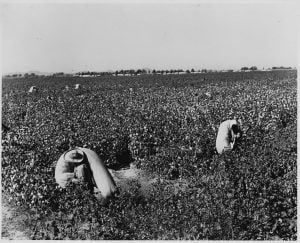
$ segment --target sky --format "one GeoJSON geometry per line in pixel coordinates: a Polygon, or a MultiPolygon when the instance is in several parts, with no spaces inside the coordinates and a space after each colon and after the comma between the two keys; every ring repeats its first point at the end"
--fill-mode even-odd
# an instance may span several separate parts
{"type": "Polygon", "coordinates": [[[1,45],[2,73],[36,71],[53,72],[104,71],[111,70],[147,68],[162,69],[200,69],[204,68],[215,69],[238,69],[244,66],[255,66],[259,68],[277,66],[297,66],[297,39],[299,14],[296,10],[295,2],[243,2],[212,3],[197,1],[171,3],[167,2],[162,3],[147,1],[147,3],[129,2],[88,2],[55,3],[53,2],[43,3],[35,1],[30,3],[8,2],[2,4],[1,21],[1,45]]]}

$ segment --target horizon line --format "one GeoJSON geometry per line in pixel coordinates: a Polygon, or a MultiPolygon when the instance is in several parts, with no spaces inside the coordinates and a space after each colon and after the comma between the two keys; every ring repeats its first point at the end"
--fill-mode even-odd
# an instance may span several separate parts
{"type": "Polygon", "coordinates": [[[73,74],[81,72],[95,72],[99,73],[106,72],[110,72],[115,73],[113,72],[124,70],[124,71],[129,70],[146,70],[148,69],[152,71],[153,70],[161,71],[172,70],[181,70],[185,71],[194,69],[195,71],[204,70],[224,71],[229,70],[240,70],[244,67],[246,67],[250,69],[252,67],[257,67],[257,70],[262,70],[271,69],[274,67],[281,68],[279,67],[297,69],[297,67],[295,66],[274,65],[268,66],[264,66],[260,69],[259,67],[254,65],[250,66],[243,65],[239,68],[204,68],[206,67],[198,68],[151,68],[147,67],[141,68],[129,68],[109,69],[99,71],[93,70],[88,70],[68,71],[43,71],[37,70],[21,71],[17,71],[3,72],[2,75],[18,74],[33,73],[46,73],[51,74],[60,73],[69,74],[73,74]]]}

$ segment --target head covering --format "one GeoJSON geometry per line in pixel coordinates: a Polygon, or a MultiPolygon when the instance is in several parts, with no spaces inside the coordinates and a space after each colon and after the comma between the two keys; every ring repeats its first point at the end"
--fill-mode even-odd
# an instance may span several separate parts
{"type": "Polygon", "coordinates": [[[84,152],[78,149],[72,149],[74,150],[67,151],[64,156],[64,159],[68,162],[77,163],[81,163],[83,161],[84,157],[84,152]]]}
{"type": "Polygon", "coordinates": [[[230,128],[234,125],[238,125],[238,123],[236,119],[232,119],[234,120],[230,120],[230,128]]]}

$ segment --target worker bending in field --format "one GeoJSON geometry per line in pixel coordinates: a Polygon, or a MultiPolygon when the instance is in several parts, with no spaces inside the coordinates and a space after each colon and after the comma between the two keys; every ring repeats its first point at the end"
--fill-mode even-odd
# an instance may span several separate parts
{"type": "Polygon", "coordinates": [[[231,151],[235,147],[236,141],[241,136],[240,123],[235,119],[233,120],[227,120],[221,123],[218,130],[218,133],[216,141],[216,148],[218,153],[220,154],[227,151],[231,151]]]}
{"type": "Polygon", "coordinates": [[[69,182],[80,183],[84,182],[88,183],[90,189],[94,193],[94,187],[98,188],[101,194],[101,198],[103,203],[116,192],[116,185],[112,177],[103,162],[96,153],[91,150],[84,148],[80,147],[73,149],[66,152],[60,157],[56,165],[55,174],[55,179],[58,184],[64,189],[69,182]]]}

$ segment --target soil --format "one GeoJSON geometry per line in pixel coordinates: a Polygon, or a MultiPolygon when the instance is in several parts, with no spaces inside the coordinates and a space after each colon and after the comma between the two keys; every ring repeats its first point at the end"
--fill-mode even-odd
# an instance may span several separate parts
{"type": "MultiPolygon", "coordinates": [[[[153,185],[156,181],[157,183],[158,177],[152,174],[142,170],[138,169],[134,166],[129,167],[131,168],[116,171],[114,170],[109,170],[113,177],[116,183],[120,188],[121,190],[125,191],[129,191],[131,188],[133,183],[139,184],[140,186],[140,190],[139,188],[140,193],[144,196],[149,196],[149,192],[153,186],[153,185]]],[[[187,184],[186,180],[184,180],[178,179],[174,180],[160,179],[166,182],[165,190],[171,192],[176,193],[187,188],[187,184]]]]}
{"type": "Polygon", "coordinates": [[[28,240],[30,239],[29,234],[30,234],[27,227],[26,226],[26,215],[13,208],[8,203],[5,198],[2,198],[2,203],[1,207],[2,219],[1,236],[1,240],[28,240]]]}
{"type": "Polygon", "coordinates": [[[132,183],[136,183],[140,185],[140,190],[141,194],[146,195],[148,190],[150,189],[152,184],[157,181],[158,178],[143,171],[134,167],[131,167],[131,168],[119,170],[115,171],[116,170],[109,170],[112,175],[116,183],[120,188],[122,190],[129,190],[132,185],[132,183]]]}

